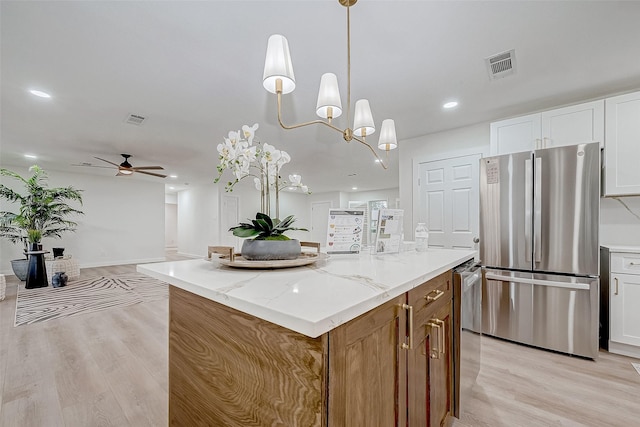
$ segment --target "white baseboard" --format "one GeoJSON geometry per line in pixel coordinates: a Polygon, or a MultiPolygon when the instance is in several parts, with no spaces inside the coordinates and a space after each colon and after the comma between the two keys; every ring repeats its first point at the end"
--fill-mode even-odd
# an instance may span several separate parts
{"type": "Polygon", "coordinates": [[[640,359],[640,347],[635,346],[626,344],[609,341],[609,352],[635,358],[640,359]]]}
{"type": "Polygon", "coordinates": [[[177,255],[193,258],[202,258],[206,257],[206,254],[193,254],[181,252],[177,252],[177,255]]]}

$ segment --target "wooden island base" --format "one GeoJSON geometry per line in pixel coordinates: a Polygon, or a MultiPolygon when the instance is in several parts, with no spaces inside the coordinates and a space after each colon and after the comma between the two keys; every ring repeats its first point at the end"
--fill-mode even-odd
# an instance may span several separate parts
{"type": "Polygon", "coordinates": [[[169,424],[177,426],[372,426],[443,425],[450,416],[452,383],[451,286],[452,273],[449,271],[316,338],[312,338],[246,314],[174,286],[170,287],[169,356],[169,424]]]}

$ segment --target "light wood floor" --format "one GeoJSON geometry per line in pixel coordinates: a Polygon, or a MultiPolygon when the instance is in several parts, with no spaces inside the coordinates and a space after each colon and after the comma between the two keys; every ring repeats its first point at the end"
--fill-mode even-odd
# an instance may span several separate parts
{"type": "MultiPolygon", "coordinates": [[[[90,314],[17,327],[13,327],[17,286],[25,284],[9,275],[7,282],[7,298],[0,302],[0,427],[163,426],[167,424],[168,392],[167,357],[168,301],[147,303],[90,314]]],[[[630,364],[640,361],[603,352],[597,362],[551,353],[490,338],[483,337],[481,372],[463,418],[454,422],[454,427],[599,426],[640,426],[640,377],[630,364]]],[[[82,277],[135,272],[134,265],[81,270],[82,277]]],[[[169,259],[181,258],[169,254],[169,259]]]]}

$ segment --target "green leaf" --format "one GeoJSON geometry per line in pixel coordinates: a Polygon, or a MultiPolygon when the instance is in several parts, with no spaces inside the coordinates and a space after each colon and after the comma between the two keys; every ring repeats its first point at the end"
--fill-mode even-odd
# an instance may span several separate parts
{"type": "Polygon", "coordinates": [[[259,234],[256,230],[252,229],[242,228],[237,227],[230,229],[233,231],[233,235],[237,237],[246,238],[255,236],[259,234]]]}
{"type": "Polygon", "coordinates": [[[273,224],[274,226],[272,219],[267,215],[263,213],[258,212],[256,215],[256,219],[260,219],[265,221],[268,223],[269,227],[269,228],[273,228],[273,224]]]}

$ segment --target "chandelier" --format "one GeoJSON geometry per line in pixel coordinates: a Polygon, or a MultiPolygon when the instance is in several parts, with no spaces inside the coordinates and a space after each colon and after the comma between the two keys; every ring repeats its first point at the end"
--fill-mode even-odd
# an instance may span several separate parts
{"type": "MultiPolygon", "coordinates": [[[[282,95],[292,92],[295,88],[295,78],[287,39],[283,35],[276,34],[269,37],[263,77],[263,85],[266,90],[277,95],[277,113],[280,126],[285,129],[293,129],[314,124],[321,124],[342,133],[344,140],[348,142],[354,140],[368,147],[384,169],[388,168],[370,144],[366,141],[367,137],[372,135],[376,130],[368,99],[356,100],[353,128],[340,129],[332,123],[332,119],[339,117],[342,113],[342,107],[336,75],[332,73],[322,74],[317,102],[316,113],[321,119],[292,125],[285,125],[282,120],[282,95]]],[[[350,7],[355,4],[358,0],[338,0],[341,5],[347,8],[347,106],[346,111],[347,127],[351,119],[350,106],[351,102],[350,17],[350,7]]],[[[398,147],[394,119],[385,119],[382,123],[378,144],[378,148],[387,152],[398,147]]]]}

